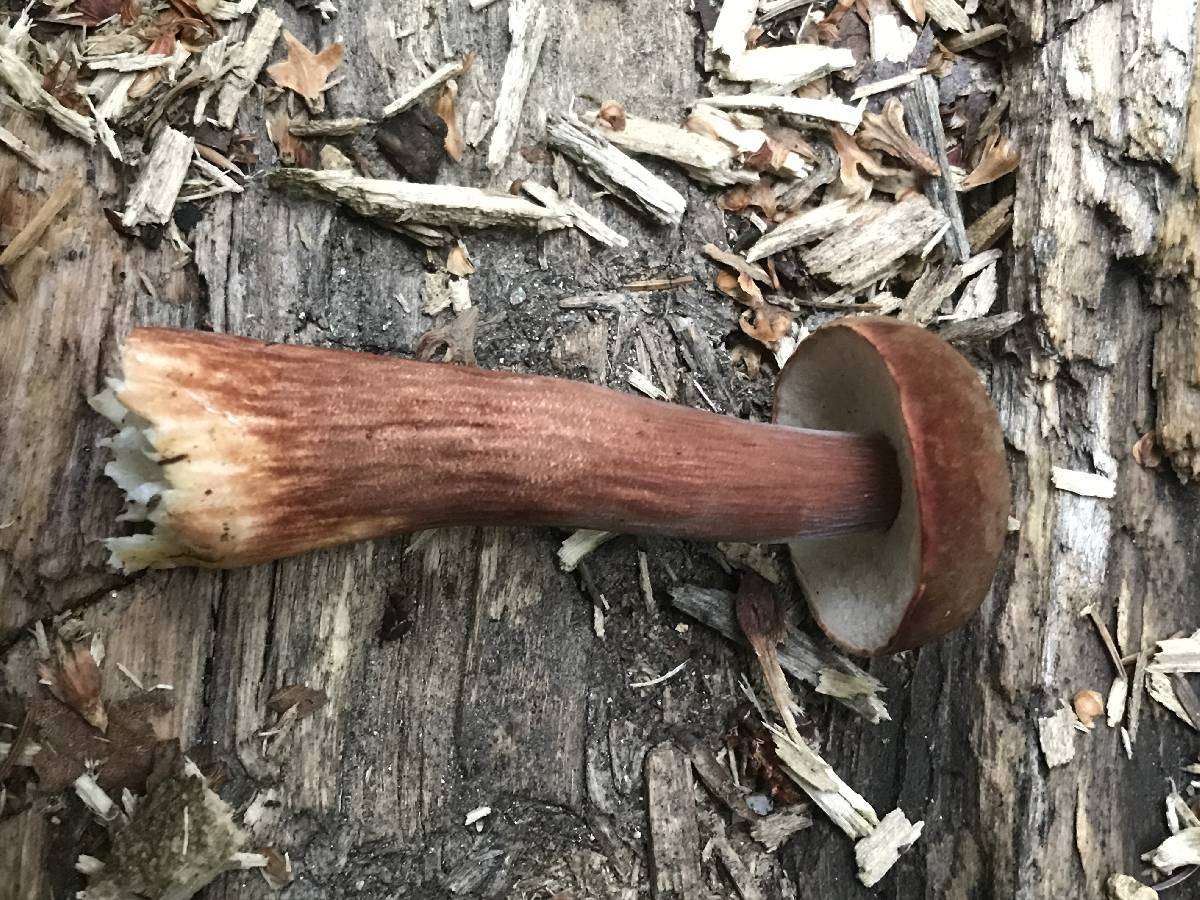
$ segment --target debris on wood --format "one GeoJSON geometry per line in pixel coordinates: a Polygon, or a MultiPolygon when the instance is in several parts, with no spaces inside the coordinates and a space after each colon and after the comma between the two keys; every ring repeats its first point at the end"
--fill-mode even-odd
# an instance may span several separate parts
{"type": "MultiPolygon", "coordinates": [[[[483,819],[491,815],[493,811],[491,807],[484,805],[475,808],[468,812],[464,819],[464,825],[468,827],[482,822],[483,819]]],[[[482,828],[481,824],[476,827],[482,828]]]]}
{"type": "Polygon", "coordinates": [[[221,873],[241,865],[237,857],[248,839],[234,821],[232,809],[209,788],[201,772],[189,761],[184,761],[180,772],[162,779],[136,806],[131,816],[118,816],[111,826],[112,844],[110,858],[89,876],[88,888],[78,895],[85,900],[112,900],[128,896],[169,897],[184,900],[193,896],[221,873]]]}
{"type": "Polygon", "coordinates": [[[592,129],[602,138],[631,154],[652,156],[673,162],[696,181],[717,186],[756,182],[759,176],[757,172],[737,167],[735,149],[721,140],[683,127],[626,115],[621,130],[598,125],[592,129]]]}
{"type": "Polygon", "coordinates": [[[325,106],[324,93],[330,86],[327,82],[330,75],[341,63],[346,49],[342,43],[336,42],[315,53],[309,49],[285,28],[283,34],[288,50],[287,60],[268,67],[266,72],[280,87],[290,89],[303,99],[312,113],[322,112],[325,106]]]}
{"type": "Polygon", "coordinates": [[[702,250],[709,258],[765,285],[772,285],[772,279],[769,273],[760,266],[755,264],[736,254],[724,250],[711,243],[703,245],[702,250]]]}
{"type": "Polygon", "coordinates": [[[716,755],[701,742],[691,749],[690,757],[692,765],[700,779],[711,793],[726,806],[738,820],[753,823],[761,819],[748,805],[742,789],[732,780],[728,769],[719,762],[716,755]]]}
{"type": "Polygon", "coordinates": [[[869,803],[843,781],[826,761],[804,741],[796,743],[781,731],[773,729],[775,737],[775,749],[788,775],[843,832],[854,841],[871,835],[879,823],[877,815],[869,803]]]}
{"type": "Polygon", "coordinates": [[[972,249],[967,233],[946,147],[946,139],[939,102],[939,91],[936,79],[931,75],[925,75],[910,86],[904,93],[902,104],[909,129],[915,142],[929,154],[939,170],[923,183],[923,192],[932,205],[942,212],[949,226],[944,242],[951,260],[961,263],[970,257],[972,249]]]}
{"type": "Polygon", "coordinates": [[[1077,720],[1073,711],[1063,702],[1055,713],[1038,719],[1039,742],[1047,764],[1051,768],[1067,764],[1075,758],[1075,725],[1077,720]]]}
{"type": "Polygon", "coordinates": [[[126,229],[143,224],[164,224],[170,220],[174,212],[175,203],[192,162],[195,145],[193,138],[169,127],[164,127],[157,138],[150,153],[143,163],[141,172],[130,193],[121,221],[126,229]]]}
{"type": "Polygon", "coordinates": [[[1073,470],[1055,466],[1051,472],[1052,485],[1057,489],[1081,496],[1108,499],[1114,498],[1116,491],[1115,479],[1102,474],[1073,470]]]}
{"type": "Polygon", "coordinates": [[[1200,827],[1192,826],[1181,830],[1169,837],[1153,850],[1143,854],[1142,859],[1148,862],[1156,869],[1168,874],[1183,866],[1200,865],[1200,827]]]}
{"type": "Polygon", "coordinates": [[[0,268],[12,266],[37,245],[46,230],[66,205],[75,199],[81,184],[78,173],[68,171],[35,214],[17,233],[0,254],[0,268]]]}
{"type": "Polygon", "coordinates": [[[417,359],[428,361],[440,357],[441,362],[475,365],[474,341],[479,318],[479,308],[471,306],[459,314],[450,322],[442,326],[431,329],[419,337],[414,348],[414,354],[417,359]]]}
{"type": "Polygon", "coordinates": [[[1128,734],[1128,740],[1127,751],[1136,741],[1139,729],[1142,700],[1145,685],[1147,665],[1150,654],[1146,651],[1141,651],[1137,655],[1133,673],[1129,688],[1129,698],[1126,730],[1128,734]]]}
{"type": "Polygon", "coordinates": [[[777,810],[752,822],[750,829],[751,836],[763,845],[768,851],[773,852],[785,843],[797,832],[811,826],[812,820],[805,806],[792,806],[777,810]]]}
{"type": "Polygon", "coordinates": [[[621,284],[622,289],[634,292],[647,292],[667,290],[692,284],[697,280],[691,275],[641,279],[621,284]]]}
{"type": "Polygon", "coordinates": [[[1200,726],[1191,717],[1177,696],[1170,678],[1163,673],[1147,670],[1146,677],[1146,690],[1150,697],[1175,715],[1188,726],[1196,730],[1200,730],[1200,726]]]}
{"type": "MultiPolygon", "coordinates": [[[[95,144],[95,130],[91,121],[85,116],[65,106],[43,87],[43,80],[18,54],[10,43],[0,40],[0,82],[6,85],[16,99],[27,110],[43,114],[61,130],[91,146],[95,144]]],[[[13,29],[20,28],[23,20],[27,26],[28,20],[23,12],[13,29]]]]}
{"type": "Polygon", "coordinates": [[[697,101],[697,105],[726,110],[747,110],[770,111],[811,123],[824,123],[842,127],[852,132],[860,126],[862,119],[862,110],[833,98],[810,98],[787,95],[749,93],[745,94],[712,96],[697,101]]]}
{"type": "Polygon", "coordinates": [[[261,847],[258,852],[266,862],[258,870],[270,889],[277,892],[282,890],[290,884],[294,876],[291,858],[287,852],[282,852],[272,847],[261,847]]]}
{"type": "Polygon", "coordinates": [[[629,242],[627,238],[608,226],[600,219],[571,198],[562,196],[550,188],[528,179],[522,179],[521,189],[557,216],[573,221],[574,226],[602,244],[619,249],[628,246],[629,242]]]}
{"type": "Polygon", "coordinates": [[[656,746],[647,753],[645,764],[646,793],[649,824],[649,844],[652,861],[653,886],[657,897],[698,897],[702,892],[699,852],[700,842],[689,759],[674,743],[666,742],[656,746]]]}
{"type": "Polygon", "coordinates": [[[996,132],[993,132],[984,147],[982,158],[979,163],[959,184],[959,189],[965,192],[993,182],[1015,171],[1020,162],[1021,154],[1012,141],[996,132]]]}
{"type": "Polygon", "coordinates": [[[860,882],[870,888],[880,881],[898,860],[900,856],[919,838],[923,830],[923,822],[912,824],[901,810],[897,809],[887,814],[871,833],[856,843],[855,854],[860,882]]]}
{"type": "Polygon", "coordinates": [[[863,126],[856,138],[859,145],[865,149],[882,151],[900,160],[913,169],[929,176],[940,176],[941,168],[925,149],[915,143],[905,125],[903,104],[897,97],[891,97],[886,103],[881,114],[866,112],[863,116],[863,126]]]}
{"type": "Polygon", "coordinates": [[[962,34],[952,35],[942,42],[945,48],[952,53],[959,54],[1004,36],[1009,32],[1005,24],[996,23],[978,28],[962,34]]]}
{"type": "Polygon", "coordinates": [[[743,900],[768,900],[760,887],[759,878],[755,871],[742,857],[729,841],[725,833],[724,823],[714,817],[713,826],[717,833],[711,838],[706,848],[706,853],[710,847],[715,853],[735,887],[738,896],[743,900]]]}
{"type": "Polygon", "coordinates": [[[474,52],[470,52],[462,59],[445,63],[406,92],[386,105],[381,112],[380,119],[386,119],[404,112],[416,105],[424,96],[436,90],[452,79],[460,77],[470,68],[474,61],[474,52]]]}
{"type": "Polygon", "coordinates": [[[651,378],[636,368],[631,368],[628,378],[628,383],[633,388],[651,399],[664,401],[668,399],[666,393],[652,382],[651,378]]]}
{"type": "Polygon", "coordinates": [[[1158,892],[1126,874],[1114,874],[1109,877],[1106,883],[1106,893],[1109,900],[1158,900],[1159,896],[1158,892]]]}
{"type": "Polygon", "coordinates": [[[52,659],[39,663],[39,676],[42,683],[47,685],[54,696],[77,712],[84,720],[101,732],[107,731],[108,717],[101,695],[101,676],[98,664],[89,645],[82,642],[66,642],[59,636],[54,643],[54,653],[52,659]]]}
{"type": "Polygon", "coordinates": [[[260,11],[255,23],[237,53],[231,72],[221,88],[217,103],[217,123],[224,128],[232,128],[241,103],[251,90],[268,58],[282,27],[282,19],[271,8],[265,8],[260,11]]]}
{"type": "Polygon", "coordinates": [[[327,144],[322,146],[318,154],[318,163],[321,170],[334,170],[352,172],[354,168],[354,164],[342,151],[332,144],[327,144]]]}
{"type": "Polygon", "coordinates": [[[871,210],[857,205],[853,199],[830,200],[821,205],[805,211],[786,220],[764,235],[746,252],[746,258],[750,263],[827,236],[837,230],[854,224],[859,218],[871,215],[871,210]]]}
{"type": "Polygon", "coordinates": [[[487,155],[487,167],[494,172],[500,170],[506,162],[516,137],[528,90],[545,40],[548,34],[550,14],[546,0],[509,0],[508,19],[511,44],[502,75],[494,112],[494,122],[487,155]]]}
{"type": "Polygon", "coordinates": [[[1200,672],[1200,629],[1188,637],[1167,639],[1156,642],[1158,648],[1147,668],[1150,672],[1171,673],[1193,673],[1200,672]]]}
{"type": "Polygon", "coordinates": [[[731,567],[755,572],[763,578],[775,585],[783,585],[786,580],[785,570],[770,552],[770,545],[735,542],[716,542],[718,550],[731,567]]]}
{"type": "Polygon", "coordinates": [[[568,572],[574,571],[580,561],[604,544],[618,536],[614,533],[603,531],[584,529],[580,529],[571,534],[562,544],[558,552],[559,563],[563,571],[568,572]]]}
{"type": "Polygon", "coordinates": [[[436,181],[440,167],[447,154],[445,149],[448,132],[446,124],[429,106],[421,105],[405,111],[383,122],[375,135],[376,142],[385,157],[402,174],[411,180],[422,183],[432,183],[436,181]]]}
{"type": "MultiPolygon", "coordinates": [[[[822,669],[831,669],[851,675],[863,685],[863,690],[847,697],[835,697],[841,703],[872,723],[891,720],[880,695],[885,689],[881,682],[846,658],[819,645],[813,637],[794,628],[776,650],[782,668],[796,678],[815,687],[820,682],[822,669]]],[[[733,592],[684,584],[669,590],[673,605],[682,612],[712,628],[729,639],[741,643],[744,639],[735,617],[733,592]]]]}
{"type": "Polygon", "coordinates": [[[370,120],[362,117],[345,117],[347,118],[313,119],[305,121],[293,121],[288,124],[288,131],[296,137],[309,138],[319,138],[344,137],[358,133],[370,124],[370,120]]]}
{"type": "Polygon", "coordinates": [[[768,581],[752,571],[743,575],[735,603],[738,624],[758,659],[769,695],[790,737],[797,742],[802,741],[796,726],[795,703],[779,660],[777,647],[786,638],[790,627],[784,606],[774,594],[768,581]]]}
{"type": "Polygon", "coordinates": [[[5,147],[37,169],[44,172],[49,170],[48,165],[28,143],[18,137],[6,128],[0,126],[0,145],[5,147]]]}
{"type": "Polygon", "coordinates": [[[1016,310],[961,322],[952,322],[939,328],[938,333],[947,342],[963,344],[987,342],[1000,337],[1012,330],[1025,316],[1016,310]]]}
{"type": "Polygon", "coordinates": [[[971,26],[968,16],[962,5],[956,0],[924,0],[925,11],[929,18],[940,27],[949,30],[965,33],[969,31],[971,26]]]}
{"type": "Polygon", "coordinates": [[[679,224],[687,205],[685,198],[671,186],[615,146],[605,137],[585,128],[576,117],[554,117],[547,123],[547,134],[552,146],[562,152],[576,163],[584,173],[632,207],[647,214],[662,224],[679,224]]]}
{"type": "Polygon", "coordinates": [[[989,249],[1011,228],[1015,195],[1009,195],[990,208],[971,224],[966,231],[971,254],[978,254],[989,249]]]}
{"type": "Polygon", "coordinates": [[[477,188],[444,184],[428,184],[365,178],[344,172],[297,169],[278,169],[270,176],[273,185],[344,205],[361,215],[410,234],[424,245],[436,246],[446,241],[442,233],[413,226],[453,226],[480,228],[498,225],[519,225],[538,228],[553,224],[566,227],[572,223],[543,207],[509,195],[488,193],[477,188]]]}

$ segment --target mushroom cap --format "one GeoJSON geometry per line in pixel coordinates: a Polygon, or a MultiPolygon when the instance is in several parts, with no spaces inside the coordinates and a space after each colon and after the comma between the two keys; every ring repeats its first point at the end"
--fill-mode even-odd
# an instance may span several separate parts
{"type": "Polygon", "coordinates": [[[884,434],[895,448],[902,484],[898,516],[886,531],[790,543],[791,556],[815,619],[830,638],[850,652],[871,656],[900,652],[929,642],[964,624],[976,612],[990,586],[1007,531],[1010,485],[1002,433],[995,409],[971,365],[942,339],[918,326],[882,317],[846,318],[822,327],[801,343],[780,374],[776,387],[774,421],[785,426],[884,434]]]}

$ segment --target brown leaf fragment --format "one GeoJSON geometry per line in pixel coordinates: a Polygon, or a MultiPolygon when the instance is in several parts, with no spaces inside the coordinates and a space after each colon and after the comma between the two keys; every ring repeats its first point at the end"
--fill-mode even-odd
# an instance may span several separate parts
{"type": "Polygon", "coordinates": [[[960,190],[965,192],[993,182],[1014,171],[1018,167],[1021,157],[1020,150],[1007,138],[996,131],[991,133],[985,143],[980,162],[960,184],[960,190]]]}
{"type": "Polygon", "coordinates": [[[858,146],[868,150],[880,150],[902,161],[912,168],[932,177],[940,176],[941,169],[935,160],[911,138],[905,125],[903,104],[897,97],[890,97],[886,103],[881,114],[869,112],[864,113],[862,127],[857,137],[858,146]]]}
{"type": "Polygon", "coordinates": [[[458,89],[457,82],[451,78],[443,87],[431,104],[431,111],[446,125],[446,134],[443,144],[446,153],[456,162],[460,162],[465,150],[465,142],[460,128],[457,105],[458,89]]]}
{"type": "Polygon", "coordinates": [[[787,636],[790,625],[785,608],[775,595],[768,581],[755,573],[744,573],[736,599],[736,614],[738,623],[755,653],[760,665],[769,694],[791,739],[799,744],[803,742],[798,730],[794,712],[794,701],[778,658],[777,645],[787,636]]]}
{"type": "Polygon", "coordinates": [[[313,163],[312,154],[305,142],[291,133],[289,127],[292,121],[283,109],[267,117],[267,126],[268,136],[278,150],[280,165],[307,168],[313,163]]]}
{"type": "Polygon", "coordinates": [[[469,256],[466,246],[459,242],[450,248],[447,258],[446,269],[450,274],[460,277],[465,277],[474,273],[476,269],[469,256]]]}
{"type": "Polygon", "coordinates": [[[746,261],[743,257],[720,248],[714,244],[710,243],[704,245],[702,249],[706,256],[718,263],[733,269],[739,273],[744,274],[764,284],[771,285],[771,279],[769,273],[759,265],[746,261]]]}
{"type": "Polygon", "coordinates": [[[776,751],[773,737],[757,718],[757,713],[748,703],[735,710],[732,724],[725,736],[726,745],[730,752],[744,760],[747,774],[777,805],[790,805],[803,802],[804,796],[785,772],[776,751]]]}
{"type": "Polygon", "coordinates": [[[597,114],[597,120],[602,122],[614,131],[624,131],[626,124],[626,114],[624,106],[616,101],[609,100],[602,103],[597,114]]]}
{"type": "Polygon", "coordinates": [[[435,181],[446,152],[446,141],[448,130],[445,122],[427,106],[418,105],[386,120],[376,133],[376,141],[384,156],[399,172],[414,181],[422,183],[431,183],[435,181]]]}
{"type": "Polygon", "coordinates": [[[261,847],[256,851],[266,858],[267,864],[259,870],[269,887],[275,891],[280,891],[293,881],[293,871],[290,857],[273,847],[261,847]]]}
{"type": "Polygon", "coordinates": [[[773,219],[777,211],[777,198],[769,183],[763,179],[750,185],[739,185],[726,192],[718,200],[719,207],[728,212],[741,213],[748,209],[757,208],[769,219],[773,219]]]}
{"type": "Polygon", "coordinates": [[[281,87],[290,89],[305,99],[311,109],[315,111],[324,107],[323,93],[328,87],[327,80],[331,72],[341,64],[344,56],[344,45],[337,41],[315,54],[285,29],[283,35],[288,47],[288,57],[286,61],[273,64],[267,68],[268,75],[281,87]]]}
{"type": "Polygon", "coordinates": [[[432,360],[440,354],[443,362],[476,365],[476,360],[473,347],[480,309],[473,306],[458,314],[454,320],[443,326],[432,329],[421,336],[418,340],[414,350],[416,358],[423,360],[432,360]]]}
{"type": "Polygon", "coordinates": [[[329,698],[323,690],[311,688],[301,684],[294,684],[281,687],[274,692],[267,701],[267,708],[276,714],[281,715],[290,710],[294,710],[294,718],[301,719],[310,715],[325,704],[329,698]]]}
{"type": "Polygon", "coordinates": [[[107,730],[108,719],[104,704],[100,696],[102,680],[99,668],[87,643],[68,643],[57,637],[53,649],[54,657],[39,664],[39,677],[47,683],[52,694],[76,712],[87,722],[101,732],[107,730]]]}
{"type": "Polygon", "coordinates": [[[162,741],[157,724],[172,707],[174,699],[172,691],[155,690],[109,704],[107,708],[107,731],[102,735],[66,705],[56,700],[42,700],[31,703],[29,709],[40,750],[33,758],[32,765],[42,791],[51,794],[63,790],[90,767],[101,787],[112,793],[127,787],[136,793],[144,792],[147,779],[154,766],[156,755],[164,745],[176,744],[174,740],[162,741]]]}
{"type": "Polygon", "coordinates": [[[1132,449],[1132,456],[1138,465],[1148,468],[1154,468],[1161,464],[1163,459],[1162,449],[1158,441],[1157,431],[1151,430],[1141,436],[1132,449]]]}
{"type": "Polygon", "coordinates": [[[860,173],[860,167],[870,175],[876,177],[884,177],[898,175],[898,170],[884,166],[870,153],[860,147],[853,137],[840,128],[835,127],[830,129],[831,141],[840,158],[840,181],[851,196],[865,197],[871,190],[871,181],[860,173]]]}

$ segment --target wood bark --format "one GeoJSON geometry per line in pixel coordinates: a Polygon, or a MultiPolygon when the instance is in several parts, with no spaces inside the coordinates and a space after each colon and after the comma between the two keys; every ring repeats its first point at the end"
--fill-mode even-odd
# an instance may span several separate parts
{"type": "MultiPolygon", "coordinates": [[[[355,545],[234,572],[171,571],[120,578],[105,570],[99,539],[111,533],[120,502],[95,444],[107,429],[83,402],[113,370],[119,341],[134,323],[203,327],[265,339],[407,354],[430,322],[418,313],[425,251],[328,205],[281,195],[256,180],[241,197],[215,200],[196,229],[194,265],[116,234],[102,210],[123,207],[131,183],[109,159],[5,107],[0,122],[48,165],[43,173],[5,151],[0,157],[0,241],[33,216],[65,172],[89,173],[74,205],[9,272],[18,301],[0,305],[0,682],[6,712],[39,691],[28,626],[67,609],[104,634],[109,659],[175,689],[174,733],[226,761],[243,803],[260,790],[277,790],[280,804],[260,838],[291,853],[298,876],[285,897],[502,896],[617,881],[649,897],[653,870],[642,775],[613,776],[612,724],[630,722],[644,747],[686,732],[712,737],[722,728],[745,657],[694,622],[686,636],[676,633],[665,590],[684,582],[731,588],[707,549],[670,541],[643,541],[658,608],[640,596],[634,539],[611,541],[569,576],[553,560],[559,534],[529,530],[462,530],[355,545]],[[331,702],[264,751],[265,701],[278,686],[299,681],[325,689],[331,702]],[[653,690],[627,687],[692,656],[683,674],[653,690]],[[482,834],[461,825],[467,810],[494,807],[482,834]],[[398,614],[413,627],[398,641],[380,636],[398,614]]],[[[1025,320],[978,359],[1002,413],[1014,476],[1016,520],[991,598],[969,628],[920,652],[869,664],[886,686],[892,721],[870,725],[837,705],[811,699],[825,759],[878,809],[901,808],[926,831],[876,889],[858,885],[851,845],[821,817],[778,852],[799,896],[941,898],[1097,896],[1111,871],[1141,872],[1139,856],[1164,838],[1162,793],[1194,754],[1193,737],[1175,717],[1147,701],[1131,761],[1114,728],[1079,737],[1074,762],[1049,771],[1038,747],[1036,721],[1080,689],[1106,690],[1112,667],[1082,608],[1094,604],[1127,655],[1200,622],[1200,495],[1178,476],[1200,477],[1200,255],[1200,97],[1195,0],[1011,0],[1011,135],[1022,150],[1003,304],[1025,320]],[[1103,472],[1118,481],[1112,500],[1074,496],[1051,487],[1052,466],[1103,472]],[[1132,444],[1151,428],[1160,434],[1169,462],[1154,470],[1133,463],[1132,444]]],[[[476,350],[483,367],[587,375],[551,357],[560,335],[586,321],[610,335],[609,382],[621,386],[638,359],[672,359],[666,375],[681,402],[746,413],[753,398],[733,376],[720,340],[737,326],[733,314],[697,285],[603,310],[559,310],[560,298],[614,290],[637,278],[688,273],[710,280],[698,248],[724,236],[715,204],[674,170],[648,164],[690,200],[682,226],[649,226],[576,179],[574,196],[632,242],[624,252],[594,249],[579,233],[467,235],[476,268],[471,294],[485,312],[476,350]]],[[[632,115],[677,118],[702,89],[693,51],[698,25],[682,3],[551,3],[549,31],[515,145],[539,142],[547,115],[564,112],[575,93],[620,99],[632,115]]],[[[331,115],[369,117],[416,82],[409,47],[436,66],[475,47],[480,56],[461,86],[461,103],[493,101],[509,46],[505,4],[352,3],[328,24],[284,6],[284,24],[310,46],[346,41],[345,79],[328,93],[331,115]],[[407,44],[390,39],[384,20],[425,23],[407,44]]],[[[53,819],[34,807],[0,822],[0,897],[42,900],[79,889],[72,864],[81,812],[73,805],[53,819]]],[[[274,897],[256,872],[233,872],[207,889],[209,898],[274,897]]],[[[456,184],[489,184],[482,151],[445,171],[456,184]]],[[[491,185],[530,175],[547,184],[546,167],[514,153],[491,185]]],[[[239,117],[271,163],[256,87],[239,117]]],[[[108,691],[128,688],[106,664],[108,691]]]]}

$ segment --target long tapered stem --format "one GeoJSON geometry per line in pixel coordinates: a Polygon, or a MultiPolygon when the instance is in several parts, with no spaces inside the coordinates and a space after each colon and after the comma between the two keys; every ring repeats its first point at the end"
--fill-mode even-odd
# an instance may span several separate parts
{"type": "Polygon", "coordinates": [[[670,535],[703,540],[775,541],[885,528],[897,514],[900,483],[892,448],[880,437],[752,423],[574,382],[304,347],[271,345],[234,337],[163,329],[136,329],[127,341],[117,399],[143,421],[168,481],[155,520],[179,539],[175,561],[236,565],[277,558],[322,546],[430,527],[466,525],[548,525],[670,535]]]}

